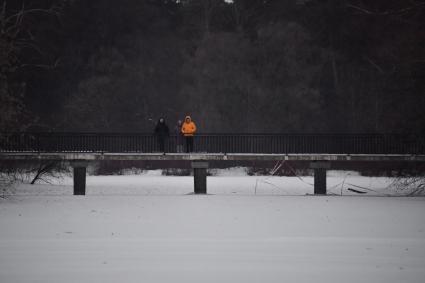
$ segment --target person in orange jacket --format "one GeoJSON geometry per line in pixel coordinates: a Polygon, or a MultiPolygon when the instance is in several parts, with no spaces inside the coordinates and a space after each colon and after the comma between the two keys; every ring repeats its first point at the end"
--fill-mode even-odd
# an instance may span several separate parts
{"type": "Polygon", "coordinates": [[[195,124],[192,120],[190,116],[186,116],[186,117],[183,124],[181,128],[181,131],[185,138],[186,142],[186,152],[188,153],[193,151],[193,143],[194,135],[197,129],[195,124]]]}

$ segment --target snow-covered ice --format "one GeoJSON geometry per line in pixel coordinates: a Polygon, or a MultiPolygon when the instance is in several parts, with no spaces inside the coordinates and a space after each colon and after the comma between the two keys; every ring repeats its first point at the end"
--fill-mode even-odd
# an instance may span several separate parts
{"type": "Polygon", "coordinates": [[[0,282],[229,282],[425,282],[425,197],[376,197],[388,194],[393,195],[399,193],[390,188],[391,180],[386,178],[367,178],[351,173],[328,174],[328,188],[333,196],[305,196],[312,193],[312,177],[288,177],[228,176],[208,177],[208,195],[193,195],[193,177],[168,177],[156,173],[130,176],[87,176],[87,196],[72,196],[72,180],[68,177],[51,185],[19,185],[14,195],[0,201],[0,282]],[[351,195],[348,183],[371,189],[365,196],[351,195]]]}

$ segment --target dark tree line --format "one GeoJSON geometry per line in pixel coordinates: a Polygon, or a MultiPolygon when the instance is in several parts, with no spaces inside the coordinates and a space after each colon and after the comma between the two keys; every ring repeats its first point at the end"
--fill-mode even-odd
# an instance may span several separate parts
{"type": "Polygon", "coordinates": [[[188,114],[192,115],[201,132],[406,132],[425,133],[425,0],[377,0],[373,1],[353,0],[133,0],[8,0],[2,1],[0,45],[0,120],[1,130],[126,132],[152,131],[158,117],[164,116],[171,125],[188,114]]]}

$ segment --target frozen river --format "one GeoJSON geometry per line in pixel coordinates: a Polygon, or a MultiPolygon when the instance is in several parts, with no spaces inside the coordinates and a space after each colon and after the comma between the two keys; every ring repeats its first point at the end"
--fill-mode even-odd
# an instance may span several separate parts
{"type": "Polygon", "coordinates": [[[330,176],[328,182],[331,193],[344,196],[305,196],[312,192],[310,176],[300,180],[295,177],[261,177],[233,176],[208,177],[209,195],[192,195],[193,177],[161,177],[156,172],[140,176],[88,176],[87,196],[72,196],[71,178],[66,178],[52,185],[22,185],[17,187],[14,195],[0,201],[0,282],[252,282],[424,282],[425,274],[425,197],[376,197],[391,192],[388,179],[353,176],[330,176]],[[350,196],[348,182],[373,190],[362,196],[350,196]]]}

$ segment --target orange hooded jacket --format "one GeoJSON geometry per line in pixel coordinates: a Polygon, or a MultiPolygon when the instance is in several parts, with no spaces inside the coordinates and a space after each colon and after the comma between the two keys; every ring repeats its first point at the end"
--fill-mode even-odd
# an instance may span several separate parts
{"type": "Polygon", "coordinates": [[[192,121],[190,116],[186,116],[185,120],[182,126],[181,131],[184,136],[193,136],[196,131],[196,126],[194,122],[192,121]]]}

